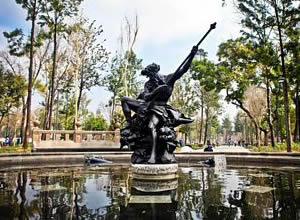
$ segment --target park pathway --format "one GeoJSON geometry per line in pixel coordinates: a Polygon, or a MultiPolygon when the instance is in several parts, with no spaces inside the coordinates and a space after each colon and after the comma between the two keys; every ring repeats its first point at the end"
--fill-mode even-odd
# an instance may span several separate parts
{"type": "MultiPolygon", "coordinates": [[[[238,146],[220,145],[222,146],[214,147],[213,150],[215,152],[250,152],[250,150],[244,147],[238,146]]],[[[195,150],[195,152],[203,152],[204,149],[198,149],[200,150],[195,150]]]]}

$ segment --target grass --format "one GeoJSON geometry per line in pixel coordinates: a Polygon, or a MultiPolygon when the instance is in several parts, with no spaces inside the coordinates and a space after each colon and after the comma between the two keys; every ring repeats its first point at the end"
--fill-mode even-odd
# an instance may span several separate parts
{"type": "Polygon", "coordinates": [[[1,147],[0,149],[0,153],[27,153],[31,152],[31,147],[27,147],[25,150],[22,146],[4,146],[6,147],[1,147]]]}
{"type": "MultiPolygon", "coordinates": [[[[287,148],[285,143],[276,143],[274,148],[273,149],[270,145],[268,146],[262,146],[258,147],[254,146],[250,146],[250,151],[255,152],[287,152],[287,148]]],[[[300,152],[300,143],[293,143],[292,148],[292,152],[300,152]]]]}

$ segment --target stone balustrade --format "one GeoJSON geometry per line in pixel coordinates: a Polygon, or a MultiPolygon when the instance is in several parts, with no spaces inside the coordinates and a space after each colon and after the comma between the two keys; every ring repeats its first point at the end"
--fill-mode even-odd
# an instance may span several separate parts
{"type": "Polygon", "coordinates": [[[93,147],[106,147],[115,146],[113,147],[119,146],[120,136],[120,130],[112,131],[95,131],[73,130],[41,130],[34,128],[32,132],[33,146],[33,151],[35,148],[50,147],[93,147]]]}

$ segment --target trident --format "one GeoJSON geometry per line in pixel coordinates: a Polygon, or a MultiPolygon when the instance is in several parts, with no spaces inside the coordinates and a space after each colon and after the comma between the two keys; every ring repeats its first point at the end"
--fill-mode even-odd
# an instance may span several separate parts
{"type": "MultiPolygon", "coordinates": [[[[210,28],[202,38],[197,44],[196,47],[198,48],[199,46],[202,42],[207,36],[210,32],[212,30],[216,28],[216,22],[212,24],[211,23],[210,28]]],[[[191,54],[189,54],[186,58],[177,69],[175,72],[179,71],[181,68],[189,58],[191,54]]]]}

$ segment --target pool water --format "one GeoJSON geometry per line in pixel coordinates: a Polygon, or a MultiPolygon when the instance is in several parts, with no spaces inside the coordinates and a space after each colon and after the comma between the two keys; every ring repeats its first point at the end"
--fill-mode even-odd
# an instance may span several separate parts
{"type": "MultiPolygon", "coordinates": [[[[0,171],[0,219],[300,219],[300,172],[289,168],[289,172],[283,170],[269,169],[230,168],[222,170],[205,167],[180,167],[178,173],[178,179],[174,180],[176,186],[173,190],[162,192],[142,192],[135,189],[129,166],[103,166],[98,167],[46,168],[40,169],[0,171]]],[[[146,184],[148,189],[152,187],[153,183],[146,184]]],[[[164,185],[170,185],[166,181],[164,185]]]]}

